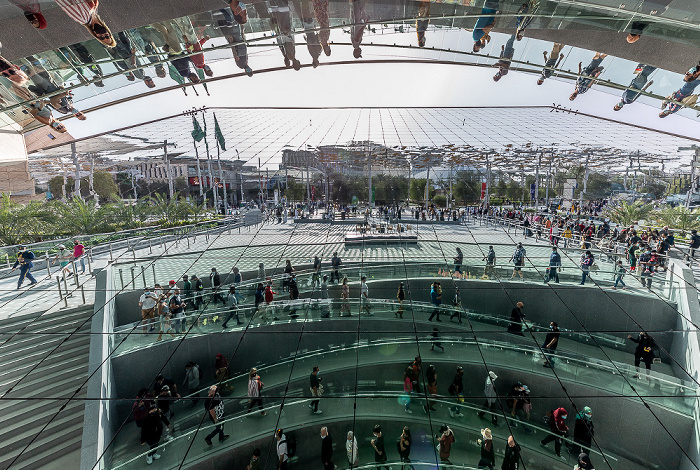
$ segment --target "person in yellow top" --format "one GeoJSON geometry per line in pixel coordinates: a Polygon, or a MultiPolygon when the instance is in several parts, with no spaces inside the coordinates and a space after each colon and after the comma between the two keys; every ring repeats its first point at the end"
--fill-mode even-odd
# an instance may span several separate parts
{"type": "Polygon", "coordinates": [[[572,237],[572,232],[570,226],[566,226],[566,227],[563,233],[564,243],[564,248],[567,248],[570,241],[571,241],[572,237]]]}

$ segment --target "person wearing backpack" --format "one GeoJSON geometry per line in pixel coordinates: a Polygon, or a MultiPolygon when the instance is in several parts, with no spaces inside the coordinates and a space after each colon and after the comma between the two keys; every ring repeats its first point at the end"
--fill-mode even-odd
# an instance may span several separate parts
{"type": "Polygon", "coordinates": [[[289,457],[288,452],[288,446],[287,439],[281,428],[275,432],[277,441],[276,448],[278,459],[278,470],[287,470],[288,466],[288,461],[289,457]]]}
{"type": "Polygon", "coordinates": [[[19,245],[18,250],[17,259],[12,268],[12,272],[18,267],[20,268],[20,272],[17,289],[20,290],[25,278],[30,281],[30,286],[37,284],[36,280],[31,273],[31,270],[34,266],[32,261],[35,257],[34,253],[26,249],[25,245],[19,245]]]}
{"type": "Polygon", "coordinates": [[[515,251],[511,258],[514,265],[513,272],[511,276],[511,280],[515,278],[516,274],[519,274],[520,278],[523,279],[522,266],[524,266],[524,262],[526,253],[526,250],[523,248],[522,243],[518,243],[515,251]]]}
{"type": "Polygon", "coordinates": [[[563,438],[567,435],[569,427],[564,423],[567,418],[567,412],[565,408],[561,407],[554,410],[545,417],[545,423],[549,425],[550,429],[550,434],[543,439],[540,443],[542,447],[546,447],[547,443],[554,441],[555,443],[555,452],[558,457],[565,459],[567,459],[561,455],[561,449],[563,438]]]}

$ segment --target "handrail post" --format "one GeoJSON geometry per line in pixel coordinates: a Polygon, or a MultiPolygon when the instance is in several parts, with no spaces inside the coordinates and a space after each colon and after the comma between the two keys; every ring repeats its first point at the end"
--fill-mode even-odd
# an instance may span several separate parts
{"type": "Polygon", "coordinates": [[[58,286],[59,294],[59,298],[64,301],[66,309],[68,307],[67,298],[67,291],[65,296],[63,296],[61,285],[60,277],[58,276],[56,276],[56,278],[58,286]]]}
{"type": "Polygon", "coordinates": [[[86,301],[84,289],[84,285],[81,285],[80,287],[82,296],[83,304],[86,304],[86,301]]]}
{"type": "Polygon", "coordinates": [[[92,247],[90,250],[90,255],[86,256],[88,264],[88,270],[91,275],[93,274],[92,268],[91,265],[92,251],[92,247]]]}
{"type": "Polygon", "coordinates": [[[144,287],[145,289],[147,285],[145,273],[145,266],[141,266],[142,272],[142,277],[144,285],[144,287]]]}
{"type": "Polygon", "coordinates": [[[78,286],[78,275],[74,259],[71,259],[71,263],[73,270],[75,285],[78,286]]]}
{"type": "Polygon", "coordinates": [[[155,268],[155,262],[154,262],[150,265],[152,266],[152,270],[154,282],[154,284],[157,283],[155,268]]]}
{"type": "Polygon", "coordinates": [[[67,281],[66,277],[65,270],[61,270],[63,278],[64,284],[65,293],[65,297],[68,297],[69,294],[68,293],[67,281]]]}
{"type": "MultiPolygon", "coordinates": [[[[11,268],[9,253],[6,252],[5,254],[7,263],[7,267],[8,269],[11,268]]],[[[48,258],[48,252],[47,254],[47,260],[48,258]]]]}
{"type": "Polygon", "coordinates": [[[132,289],[134,289],[136,288],[135,281],[135,266],[130,268],[131,272],[132,284],[132,289]]]}
{"type": "Polygon", "coordinates": [[[109,246],[110,257],[110,261],[114,260],[113,259],[112,243],[110,243],[109,246]]]}
{"type": "MultiPolygon", "coordinates": [[[[50,265],[50,259],[48,253],[48,252],[44,255],[46,255],[46,260],[47,272],[49,277],[51,276],[50,265]]],[[[8,256],[8,268],[9,266],[9,254],[8,256]]]]}
{"type": "Polygon", "coordinates": [[[122,291],[124,289],[123,272],[122,268],[119,268],[119,273],[121,284],[122,291]]]}

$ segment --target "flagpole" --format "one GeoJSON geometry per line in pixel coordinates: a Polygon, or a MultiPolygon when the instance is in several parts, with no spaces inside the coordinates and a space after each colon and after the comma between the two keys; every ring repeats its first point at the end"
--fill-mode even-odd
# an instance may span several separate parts
{"type": "Polygon", "coordinates": [[[193,142],[195,151],[197,166],[197,175],[199,183],[199,193],[200,197],[204,197],[204,201],[206,202],[206,198],[203,194],[202,183],[202,178],[201,171],[200,160],[196,143],[196,141],[193,137],[193,142]]]}
{"type": "Polygon", "coordinates": [[[205,146],[207,158],[207,163],[210,182],[210,187],[213,191],[213,196],[215,213],[218,213],[218,189],[216,186],[213,175],[211,161],[212,160],[210,155],[207,137],[206,136],[206,123],[205,110],[202,113],[204,128],[204,136],[205,146]]]}
{"type": "Polygon", "coordinates": [[[217,146],[217,158],[220,180],[223,186],[224,206],[224,215],[228,215],[228,199],[226,185],[222,169],[220,157],[220,148],[218,136],[216,135],[216,131],[218,128],[215,114],[214,112],[215,126],[215,139],[217,146]]]}

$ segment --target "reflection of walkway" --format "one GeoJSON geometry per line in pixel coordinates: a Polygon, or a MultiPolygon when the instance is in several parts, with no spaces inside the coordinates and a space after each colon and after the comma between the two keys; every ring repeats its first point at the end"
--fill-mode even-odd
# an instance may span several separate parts
{"type": "MultiPolygon", "coordinates": [[[[259,369],[265,383],[263,395],[265,405],[270,413],[265,419],[257,414],[245,415],[247,381],[245,374],[232,379],[229,383],[235,391],[226,404],[226,416],[232,421],[227,430],[233,437],[230,447],[241,441],[252,438],[241,429],[251,429],[254,436],[259,431],[262,436],[276,427],[293,428],[312,423],[325,424],[339,419],[350,421],[353,416],[353,404],[357,404],[356,417],[364,425],[367,420],[388,419],[424,424],[428,418],[439,425],[444,422],[460,427],[467,426],[474,432],[485,425],[474,415],[483,400],[481,376],[476,377],[465,374],[465,418],[451,418],[447,408],[454,405],[454,401],[445,397],[455,366],[460,364],[471,370],[470,363],[483,364],[480,354],[474,349],[464,348],[449,341],[442,341],[446,348],[445,354],[428,352],[428,342],[414,343],[398,343],[389,341],[355,349],[351,347],[308,355],[259,369]],[[435,364],[438,372],[438,393],[443,396],[438,402],[436,412],[426,415],[420,410],[425,400],[418,395],[412,401],[413,414],[408,418],[399,402],[401,368],[420,353],[425,364],[435,364]],[[308,409],[308,374],[314,365],[321,365],[325,393],[321,400],[322,417],[314,416],[308,409]],[[284,410],[276,424],[278,409],[283,402],[284,410]],[[357,373],[347,373],[360,363],[357,373]],[[392,398],[377,398],[388,395],[392,398]]],[[[507,354],[499,359],[492,349],[482,346],[488,355],[490,368],[502,376],[503,382],[497,389],[501,395],[515,378],[529,383],[534,397],[533,426],[539,429],[536,436],[527,435],[522,428],[513,429],[514,436],[525,446],[529,459],[540,451],[537,442],[547,432],[535,417],[567,399],[562,391],[557,396],[540,389],[543,385],[530,373],[551,375],[551,371],[534,366],[532,357],[516,353],[507,354]],[[539,398],[540,394],[546,394],[552,398],[539,398]]],[[[176,439],[197,427],[201,418],[201,403],[193,407],[185,400],[174,404],[177,426],[176,439]]],[[[128,423],[118,435],[113,460],[120,462],[142,451],[136,444],[138,429],[133,423],[128,423]]],[[[606,380],[587,370],[566,370],[568,366],[563,364],[560,376],[566,385],[576,374],[578,380],[594,385],[606,380]]],[[[603,436],[615,426],[607,420],[615,418],[600,415],[597,422],[603,436]]],[[[205,450],[205,446],[197,438],[192,449],[196,454],[205,450]]],[[[495,434],[504,440],[509,431],[501,424],[495,434]]],[[[584,392],[594,410],[596,399],[591,399],[589,390],[584,392]]],[[[468,445],[464,437],[458,443],[458,448],[465,449],[468,445]]],[[[632,463],[615,468],[634,468],[632,463]]],[[[621,384],[610,384],[618,389],[621,384]]],[[[548,468],[539,465],[530,468],[548,468]]]]}

